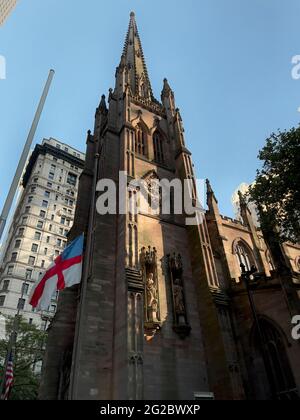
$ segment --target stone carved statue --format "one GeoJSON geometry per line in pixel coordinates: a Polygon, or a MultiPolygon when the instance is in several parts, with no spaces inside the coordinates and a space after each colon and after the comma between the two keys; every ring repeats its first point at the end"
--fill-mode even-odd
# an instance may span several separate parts
{"type": "Polygon", "coordinates": [[[172,271],[178,271],[182,270],[183,266],[182,262],[182,258],[180,254],[176,255],[176,253],[174,253],[173,256],[170,261],[172,271]]]}
{"type": "Polygon", "coordinates": [[[156,321],[157,319],[158,303],[158,297],[157,290],[154,279],[153,273],[149,273],[149,274],[146,281],[146,285],[147,303],[147,308],[150,313],[149,314],[149,315],[152,319],[152,321],[156,321]]]}
{"type": "Polygon", "coordinates": [[[184,315],[185,313],[184,297],[183,292],[183,287],[182,287],[180,279],[176,279],[173,286],[174,300],[175,306],[175,310],[178,315],[184,315]]]}

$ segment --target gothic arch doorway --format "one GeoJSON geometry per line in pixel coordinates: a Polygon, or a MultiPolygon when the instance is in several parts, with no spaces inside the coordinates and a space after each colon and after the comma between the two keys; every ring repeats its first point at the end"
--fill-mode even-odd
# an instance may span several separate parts
{"type": "MultiPolygon", "coordinates": [[[[299,400],[299,396],[286,350],[288,342],[284,334],[278,326],[272,321],[264,317],[259,317],[259,323],[264,347],[268,357],[269,369],[269,383],[271,380],[275,394],[275,398],[278,400],[299,400]]],[[[257,329],[254,327],[252,331],[252,344],[254,348],[256,356],[256,367],[262,368],[263,364],[261,354],[261,345],[257,329]]],[[[262,376],[259,373],[258,376],[262,376]]]]}

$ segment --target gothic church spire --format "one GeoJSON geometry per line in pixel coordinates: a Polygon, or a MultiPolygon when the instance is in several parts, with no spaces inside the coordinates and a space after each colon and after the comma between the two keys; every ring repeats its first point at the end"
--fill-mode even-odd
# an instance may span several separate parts
{"type": "Polygon", "coordinates": [[[150,100],[155,101],[152,90],[145,61],[141,42],[138,31],[134,12],[131,12],[130,17],[130,21],[128,31],[126,36],[125,43],[120,65],[121,68],[127,67],[129,78],[129,84],[133,95],[138,96],[146,100],[150,100]]]}

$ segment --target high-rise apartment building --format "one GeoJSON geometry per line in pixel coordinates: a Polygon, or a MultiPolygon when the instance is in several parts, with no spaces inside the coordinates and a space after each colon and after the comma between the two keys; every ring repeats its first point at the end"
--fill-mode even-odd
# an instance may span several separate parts
{"type": "Polygon", "coordinates": [[[44,273],[47,268],[62,251],[67,242],[67,236],[73,222],[75,207],[77,196],[78,180],[84,164],[85,155],[71,147],[54,139],[43,140],[42,145],[37,145],[30,158],[22,180],[22,191],[6,241],[0,273],[0,315],[15,315],[19,307],[24,318],[42,328],[45,328],[47,322],[56,311],[56,297],[46,313],[34,312],[28,301],[29,294],[34,284],[44,273]]]}
{"type": "Polygon", "coordinates": [[[8,16],[16,5],[17,4],[17,0],[0,0],[0,26],[4,23],[8,16]]]}

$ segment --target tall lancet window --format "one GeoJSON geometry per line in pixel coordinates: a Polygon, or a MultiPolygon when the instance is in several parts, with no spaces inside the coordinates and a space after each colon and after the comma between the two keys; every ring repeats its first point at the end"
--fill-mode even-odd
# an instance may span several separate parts
{"type": "Polygon", "coordinates": [[[163,143],[163,140],[161,134],[157,131],[156,131],[153,136],[153,142],[154,156],[154,160],[159,163],[164,163],[163,143]]]}
{"type": "Polygon", "coordinates": [[[247,271],[250,271],[252,266],[255,265],[255,260],[252,252],[249,246],[242,240],[238,240],[234,245],[233,250],[234,254],[236,255],[239,267],[239,269],[242,263],[245,267],[247,271]]]}
{"type": "Polygon", "coordinates": [[[147,152],[146,147],[146,134],[143,129],[139,124],[136,129],[135,138],[135,153],[142,156],[146,156],[147,152]]]}

